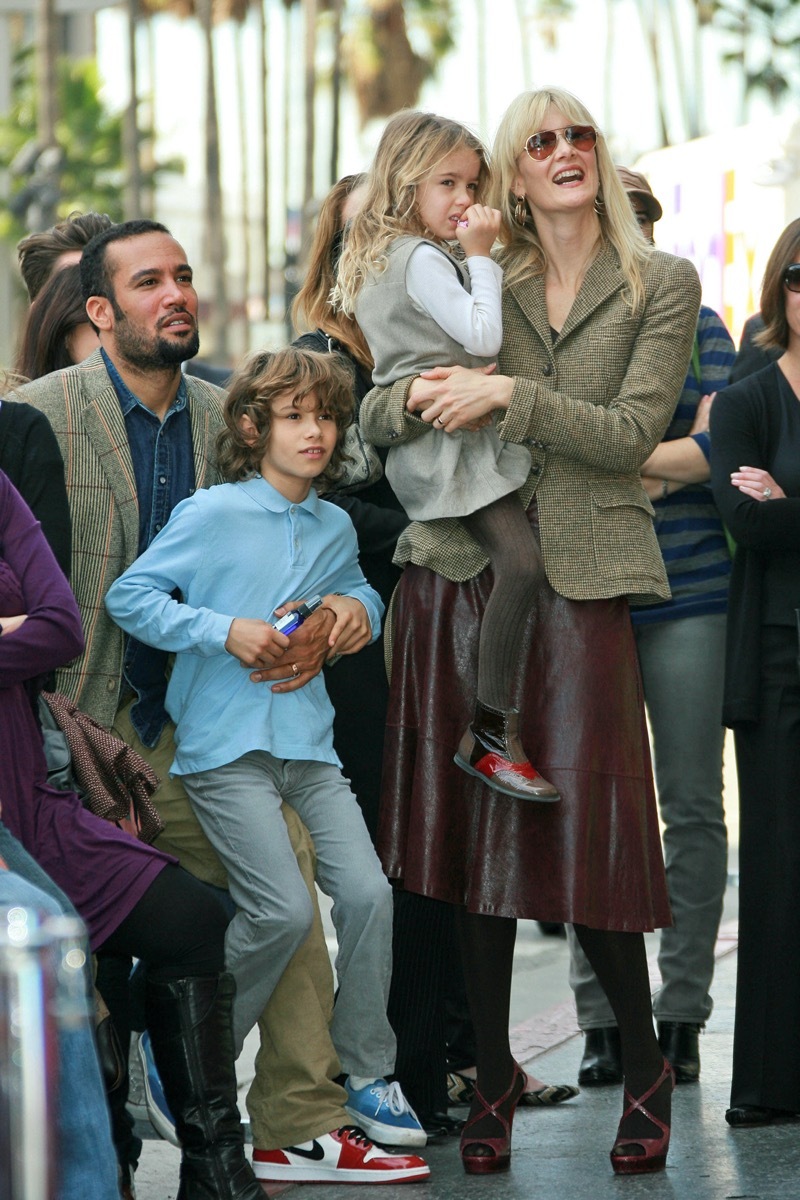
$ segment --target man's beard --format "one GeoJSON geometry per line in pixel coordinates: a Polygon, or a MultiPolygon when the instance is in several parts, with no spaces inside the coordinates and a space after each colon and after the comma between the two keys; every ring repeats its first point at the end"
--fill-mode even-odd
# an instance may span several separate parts
{"type": "Polygon", "coordinates": [[[167,339],[156,335],[149,338],[131,325],[125,313],[115,305],[115,313],[117,320],[114,330],[116,348],[119,354],[132,366],[142,371],[155,370],[175,366],[196,356],[199,349],[199,333],[196,326],[192,334],[181,340],[167,339]]]}

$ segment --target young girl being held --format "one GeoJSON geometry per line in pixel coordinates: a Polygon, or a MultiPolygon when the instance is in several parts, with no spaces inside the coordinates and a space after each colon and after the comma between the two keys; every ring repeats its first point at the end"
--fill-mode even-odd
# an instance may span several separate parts
{"type": "MultiPolygon", "coordinates": [[[[398,114],[387,124],[367,179],[367,191],[361,209],[352,222],[342,256],[334,302],[355,317],[368,342],[375,364],[372,381],[381,387],[433,367],[488,365],[499,351],[502,338],[501,292],[502,271],[489,255],[500,229],[501,214],[479,202],[490,179],[486,152],[478,139],[464,126],[432,114],[410,111],[398,114]],[[467,261],[457,260],[449,249],[457,241],[467,261]]],[[[424,522],[457,516],[490,558],[495,580],[481,627],[475,716],[458,747],[454,762],[496,790],[510,796],[540,801],[558,801],[558,791],[532,767],[518,736],[518,711],[512,707],[513,678],[521,635],[543,575],[539,549],[516,491],[528,477],[532,461],[527,448],[500,440],[492,421],[477,429],[448,432],[438,417],[432,425],[415,416],[392,435],[385,472],[410,518],[424,522]]]]}

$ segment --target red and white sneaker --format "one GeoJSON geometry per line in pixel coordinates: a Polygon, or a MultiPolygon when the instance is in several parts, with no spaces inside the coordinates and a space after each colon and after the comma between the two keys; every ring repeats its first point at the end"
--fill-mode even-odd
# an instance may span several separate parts
{"type": "Polygon", "coordinates": [[[359,1128],[346,1126],[300,1145],[268,1151],[253,1149],[253,1170],[258,1180],[273,1181],[357,1183],[371,1184],[411,1182],[429,1178],[430,1170],[424,1160],[415,1155],[398,1155],[374,1145],[359,1128]]]}

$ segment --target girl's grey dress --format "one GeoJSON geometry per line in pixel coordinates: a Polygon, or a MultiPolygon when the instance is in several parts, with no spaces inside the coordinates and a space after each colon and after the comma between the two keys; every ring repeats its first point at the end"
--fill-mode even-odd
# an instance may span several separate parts
{"type": "MultiPolygon", "coordinates": [[[[384,470],[402,506],[413,521],[469,515],[522,486],[531,468],[530,454],[526,447],[501,441],[493,424],[478,431],[443,432],[420,420],[407,441],[391,447],[384,470]]],[[[433,247],[452,267],[456,284],[470,293],[470,278],[467,264],[456,260],[431,241],[412,236],[398,238],[388,249],[388,264],[382,273],[370,276],[359,291],[354,316],[365,335],[374,359],[373,382],[380,387],[436,366],[482,367],[492,360],[471,354],[409,296],[406,281],[409,259],[420,244],[433,247]]]]}

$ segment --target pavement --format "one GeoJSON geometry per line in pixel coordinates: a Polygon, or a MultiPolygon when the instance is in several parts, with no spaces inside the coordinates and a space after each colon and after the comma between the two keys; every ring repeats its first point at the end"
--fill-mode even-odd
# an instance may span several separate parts
{"type": "MultiPolygon", "coordinates": [[[[514,1124],[511,1170],[489,1177],[466,1176],[459,1158],[457,1138],[431,1145],[422,1152],[431,1167],[431,1179],[411,1185],[382,1184],[381,1200],[533,1200],[764,1200],[800,1200],[800,1120],[758,1129],[730,1130],[723,1117],[729,1100],[736,970],[738,829],[733,755],[726,750],[726,811],[730,838],[729,883],[716,951],[716,970],[712,990],[714,1010],[701,1039],[701,1078],[699,1084],[678,1086],[673,1097],[673,1135],[666,1170],[653,1176],[616,1178],[607,1158],[622,1111],[621,1087],[586,1089],[572,1101],[550,1109],[518,1109],[514,1124]]],[[[514,1054],[532,1073],[549,1083],[575,1083],[583,1046],[568,981],[568,953],[564,940],[543,935],[534,921],[519,922],[511,1007],[511,1037],[514,1054]]],[[[176,1200],[180,1151],[156,1138],[148,1124],[140,1123],[137,1128],[146,1139],[136,1179],[137,1200],[176,1200]]],[[[366,1185],[270,1185],[268,1195],[311,1200],[343,1200],[362,1192],[374,1196],[374,1188],[366,1185]]],[[[252,1033],[237,1064],[241,1111],[252,1074],[257,1037],[252,1033]]],[[[658,986],[657,935],[647,935],[653,989],[658,986]]],[[[331,952],[335,945],[326,913],[331,952]]]]}
{"type": "MultiPolygon", "coordinates": [[[[574,1200],[632,1200],[646,1196],[651,1200],[796,1200],[800,1195],[800,1123],[791,1122],[762,1129],[731,1130],[723,1119],[729,1096],[736,966],[736,921],[728,919],[721,926],[713,991],[716,1006],[701,1039],[702,1078],[698,1084],[678,1086],[673,1099],[673,1137],[666,1171],[649,1177],[617,1178],[612,1172],[608,1157],[623,1103],[620,1088],[585,1089],[575,1100],[551,1109],[518,1109],[514,1123],[511,1171],[488,1178],[466,1176],[460,1163],[457,1138],[433,1145],[423,1152],[431,1168],[430,1180],[412,1185],[382,1185],[381,1200],[413,1196],[420,1200],[450,1200],[465,1196],[498,1200],[574,1200]]],[[[514,1053],[532,1072],[547,1082],[575,1082],[582,1049],[571,998],[542,1005],[542,994],[528,991],[529,1016],[512,1027],[514,1053]]],[[[177,1193],[179,1151],[148,1136],[136,1178],[137,1200],[174,1200],[177,1193]]],[[[566,981],[568,955],[563,941],[544,937],[534,928],[524,931],[519,977],[529,974],[529,960],[543,959],[545,976],[559,961],[566,981]]],[[[297,1184],[268,1190],[270,1196],[307,1194],[315,1200],[338,1200],[363,1190],[363,1186],[297,1184]]],[[[251,1072],[248,1047],[239,1060],[242,1107],[251,1072]]]]}

